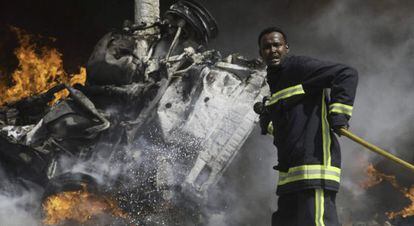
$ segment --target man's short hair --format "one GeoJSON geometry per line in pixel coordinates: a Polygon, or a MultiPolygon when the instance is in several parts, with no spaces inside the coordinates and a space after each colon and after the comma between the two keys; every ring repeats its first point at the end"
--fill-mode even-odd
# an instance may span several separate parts
{"type": "Polygon", "coordinates": [[[261,43],[261,38],[266,34],[274,32],[278,32],[278,33],[282,34],[283,37],[286,43],[288,43],[286,34],[283,32],[281,28],[277,27],[269,27],[261,31],[261,33],[260,33],[258,38],[258,42],[259,48],[261,43]]]}

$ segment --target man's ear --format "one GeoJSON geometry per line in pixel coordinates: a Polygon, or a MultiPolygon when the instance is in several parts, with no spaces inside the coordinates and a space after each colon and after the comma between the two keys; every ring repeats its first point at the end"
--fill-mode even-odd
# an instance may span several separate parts
{"type": "Polygon", "coordinates": [[[289,52],[289,44],[284,45],[286,46],[287,52],[288,54],[289,52]]]}

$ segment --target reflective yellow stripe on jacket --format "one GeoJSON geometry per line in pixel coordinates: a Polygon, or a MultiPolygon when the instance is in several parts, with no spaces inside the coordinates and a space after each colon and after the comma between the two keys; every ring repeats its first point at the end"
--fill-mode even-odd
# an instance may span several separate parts
{"type": "Polygon", "coordinates": [[[336,167],[331,166],[317,165],[303,165],[301,166],[293,167],[288,170],[288,172],[279,172],[279,181],[278,185],[282,185],[293,182],[301,180],[319,179],[330,180],[335,181],[339,183],[340,179],[341,169],[336,167]]]}
{"type": "Polygon", "coordinates": [[[272,95],[268,101],[267,100],[266,106],[269,106],[274,104],[278,102],[279,100],[288,98],[292,96],[301,94],[305,94],[304,90],[301,84],[299,84],[279,91],[273,94],[272,95]]]}
{"type": "Polygon", "coordinates": [[[325,101],[326,95],[326,90],[323,90],[322,94],[321,115],[322,130],[323,160],[323,165],[330,166],[331,164],[331,141],[330,126],[328,121],[328,117],[326,103],[326,99],[325,101]]]}
{"type": "Polygon", "coordinates": [[[348,105],[340,103],[331,103],[329,107],[329,113],[336,113],[345,114],[351,116],[352,116],[353,106],[348,105]]]}

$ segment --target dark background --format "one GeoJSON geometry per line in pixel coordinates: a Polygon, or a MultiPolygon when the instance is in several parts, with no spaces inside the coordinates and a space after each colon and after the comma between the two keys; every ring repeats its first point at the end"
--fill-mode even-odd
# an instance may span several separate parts
{"type": "MultiPolygon", "coordinates": [[[[56,42],[51,44],[63,53],[65,68],[70,71],[76,70],[78,66],[85,64],[96,42],[108,31],[121,28],[122,22],[126,19],[132,20],[134,15],[134,0],[68,0],[64,1],[42,0],[17,0],[15,1],[1,1],[0,6],[0,65],[9,71],[16,66],[11,53],[17,44],[13,35],[9,33],[8,26],[15,26],[23,29],[32,34],[56,38],[56,42]]],[[[218,49],[224,54],[239,52],[252,58],[256,56],[256,35],[266,26],[278,24],[297,24],[318,13],[329,0],[284,0],[274,1],[258,0],[253,2],[249,0],[228,1],[210,0],[199,0],[204,5],[212,12],[217,21],[220,32],[219,37],[211,43],[210,47],[218,49]]],[[[175,0],[161,0],[161,15],[175,0]]],[[[288,32],[295,29],[284,27],[288,32]]]]}
{"type": "MultiPolygon", "coordinates": [[[[17,0],[13,1],[1,1],[0,6],[0,67],[10,70],[17,65],[10,55],[16,45],[15,40],[6,26],[15,26],[26,30],[32,34],[37,34],[47,37],[54,37],[57,41],[52,45],[59,49],[64,55],[65,68],[70,71],[75,70],[81,65],[85,64],[96,42],[108,31],[121,28],[122,22],[126,19],[132,20],[134,12],[134,0],[62,0],[58,1],[48,0],[17,0]]],[[[282,27],[288,35],[290,44],[298,53],[313,54],[315,45],[318,49],[317,53],[331,53],[333,48],[337,48],[337,54],[341,54],[341,50],[334,38],[338,34],[332,33],[331,36],[318,37],[312,22],[327,10],[331,10],[332,1],[326,0],[224,0],[198,0],[210,11],[216,19],[219,27],[220,33],[217,39],[211,42],[210,47],[220,50],[224,55],[234,52],[238,52],[250,58],[257,57],[257,35],[264,27],[277,25],[282,27]]],[[[368,23],[385,14],[392,14],[391,23],[397,19],[402,19],[411,13],[414,2],[407,0],[398,1],[382,0],[350,1],[346,0],[351,6],[350,16],[361,15],[371,15],[360,23],[368,23]]],[[[396,33],[389,29],[383,29],[390,24],[377,25],[371,29],[373,36],[371,40],[380,44],[388,44],[393,41],[405,40],[410,33],[406,32],[396,33]]],[[[175,1],[171,0],[160,0],[161,8],[161,14],[175,1]]],[[[335,18],[340,21],[346,18],[335,18]]],[[[354,32],[363,32],[358,29],[354,32]]]]}

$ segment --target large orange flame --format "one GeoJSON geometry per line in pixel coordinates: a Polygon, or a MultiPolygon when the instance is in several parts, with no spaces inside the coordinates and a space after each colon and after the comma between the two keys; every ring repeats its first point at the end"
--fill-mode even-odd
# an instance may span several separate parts
{"type": "MultiPolygon", "coordinates": [[[[16,33],[20,45],[14,52],[19,62],[18,67],[12,74],[11,77],[13,82],[13,86],[8,86],[4,78],[6,75],[1,74],[3,78],[0,82],[0,106],[6,103],[12,103],[27,97],[45,92],[58,84],[64,83],[72,85],[77,83],[84,84],[86,80],[86,69],[83,67],[80,68],[80,73],[69,75],[63,70],[62,54],[58,52],[55,48],[45,47],[39,47],[31,41],[32,37],[24,31],[15,27],[11,27],[11,30],[16,33]]],[[[56,97],[55,101],[68,95],[68,90],[63,90],[55,95],[56,97]]]]}
{"type": "Polygon", "coordinates": [[[45,217],[43,221],[44,225],[54,225],[62,223],[68,220],[76,221],[83,224],[92,218],[101,214],[111,214],[116,217],[124,218],[128,215],[119,208],[116,201],[110,198],[96,195],[88,192],[84,184],[82,190],[62,192],[47,198],[42,205],[45,212],[45,217]]]}
{"type": "Polygon", "coordinates": [[[403,208],[403,210],[394,212],[387,212],[386,214],[389,219],[393,219],[399,216],[405,218],[410,216],[414,216],[414,185],[411,186],[411,188],[408,188],[400,186],[397,181],[396,176],[392,175],[388,175],[380,172],[374,168],[374,167],[371,163],[366,170],[368,177],[368,178],[362,185],[362,187],[367,188],[372,187],[384,181],[388,182],[395,188],[399,191],[407,198],[411,201],[411,204],[406,207],[403,208]]]}

